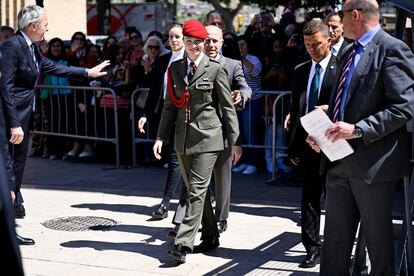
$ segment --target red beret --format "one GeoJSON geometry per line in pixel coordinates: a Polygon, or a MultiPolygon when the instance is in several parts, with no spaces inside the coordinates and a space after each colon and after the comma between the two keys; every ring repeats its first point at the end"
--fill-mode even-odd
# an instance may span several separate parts
{"type": "Polygon", "coordinates": [[[208,34],[206,29],[204,25],[198,21],[194,19],[189,19],[184,23],[182,31],[184,36],[196,38],[204,40],[208,37],[208,34]]]}

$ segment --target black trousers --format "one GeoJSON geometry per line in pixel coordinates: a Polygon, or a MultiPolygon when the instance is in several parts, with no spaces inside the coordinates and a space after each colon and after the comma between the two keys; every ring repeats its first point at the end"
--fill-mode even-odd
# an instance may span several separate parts
{"type": "MultiPolygon", "coordinates": [[[[183,186],[185,191],[186,189],[184,183],[181,176],[178,159],[177,154],[175,151],[172,147],[168,146],[169,147],[168,160],[168,171],[166,183],[163,196],[162,203],[166,208],[168,208],[170,200],[174,195],[178,187],[180,191],[183,186]]],[[[184,204],[185,206],[185,202],[184,200],[184,204]]]]}
{"type": "Polygon", "coordinates": [[[398,180],[392,181],[375,182],[368,184],[358,179],[352,178],[350,169],[344,162],[335,162],[329,169],[327,173],[326,191],[326,219],[325,224],[320,273],[322,275],[332,275],[336,276],[349,275],[350,260],[359,220],[363,226],[362,234],[365,238],[371,265],[371,275],[393,275],[394,265],[393,231],[392,222],[392,203],[394,195],[394,191],[398,180]]]}
{"type": "Polygon", "coordinates": [[[311,253],[317,250],[320,250],[321,245],[320,234],[321,199],[323,194],[323,190],[325,179],[325,177],[319,174],[320,158],[320,154],[316,153],[309,146],[309,149],[305,149],[304,156],[301,160],[301,171],[304,177],[303,187],[302,188],[301,211],[301,239],[307,253],[311,253]]]}
{"type": "Polygon", "coordinates": [[[28,153],[28,148],[30,137],[29,128],[30,118],[32,114],[32,105],[28,105],[25,109],[17,111],[18,113],[22,129],[23,129],[24,135],[23,141],[20,144],[16,145],[9,143],[9,151],[11,159],[11,165],[10,162],[7,166],[8,173],[7,171],[8,176],[14,175],[16,199],[15,204],[17,207],[23,203],[23,198],[20,191],[21,186],[26,162],[28,153]]]}

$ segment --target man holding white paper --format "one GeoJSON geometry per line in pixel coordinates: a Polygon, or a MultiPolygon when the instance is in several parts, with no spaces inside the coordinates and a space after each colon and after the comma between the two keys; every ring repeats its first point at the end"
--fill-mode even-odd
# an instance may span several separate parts
{"type": "MultiPolygon", "coordinates": [[[[325,165],[321,168],[327,170],[326,187],[327,191],[326,208],[326,216],[320,275],[348,275],[352,249],[359,221],[364,225],[362,233],[365,239],[371,264],[371,275],[394,275],[394,256],[392,218],[392,204],[394,192],[398,179],[408,175],[410,154],[409,137],[406,125],[413,118],[414,98],[414,55],[403,42],[392,37],[383,31],[379,23],[379,6],[375,0],[347,0],[343,6],[343,10],[338,12],[343,21],[345,37],[355,40],[344,52],[339,64],[335,91],[332,95],[329,107],[328,114],[334,123],[326,132],[327,138],[331,140],[346,139],[354,149],[354,153],[342,159],[325,165]]],[[[312,138],[308,137],[307,141],[316,151],[320,150],[312,138]]]]}
{"type": "Polygon", "coordinates": [[[288,154],[289,158],[294,165],[300,165],[301,172],[304,177],[301,206],[301,232],[302,242],[308,254],[299,266],[303,268],[310,268],[319,263],[321,243],[319,235],[320,226],[321,204],[321,200],[324,182],[324,176],[319,175],[320,159],[321,155],[313,151],[305,142],[307,135],[300,122],[300,117],[314,110],[316,105],[327,105],[334,85],[337,63],[336,57],[330,53],[330,44],[331,40],[329,32],[329,28],[321,19],[313,19],[304,26],[304,42],[307,50],[312,60],[299,65],[295,69],[293,75],[291,122],[292,137],[289,145],[288,154]]]}

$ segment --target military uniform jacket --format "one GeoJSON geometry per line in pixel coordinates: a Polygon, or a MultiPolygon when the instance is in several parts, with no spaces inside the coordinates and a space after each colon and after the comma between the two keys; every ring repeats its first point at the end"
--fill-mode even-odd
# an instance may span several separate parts
{"type": "Polygon", "coordinates": [[[189,119],[186,114],[186,106],[178,108],[174,105],[168,92],[165,101],[157,136],[157,138],[166,141],[170,140],[171,129],[175,126],[174,147],[177,153],[189,155],[206,152],[221,151],[225,146],[233,146],[236,142],[239,136],[239,130],[236,112],[233,103],[230,89],[228,79],[222,64],[209,58],[204,56],[197,68],[194,75],[188,83],[187,78],[187,58],[171,63],[171,87],[173,88],[176,98],[181,98],[184,92],[188,90],[190,97],[189,103],[190,109],[189,119]]]}

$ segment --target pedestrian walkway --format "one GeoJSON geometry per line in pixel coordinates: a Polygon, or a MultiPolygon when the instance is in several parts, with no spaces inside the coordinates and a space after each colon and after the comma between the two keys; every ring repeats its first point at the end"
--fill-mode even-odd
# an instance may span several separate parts
{"type": "MultiPolygon", "coordinates": [[[[187,254],[187,263],[178,266],[165,254],[174,241],[166,236],[172,226],[171,219],[173,212],[169,211],[169,217],[161,221],[151,221],[149,214],[160,202],[167,171],[162,168],[148,168],[105,170],[103,164],[82,164],[33,158],[28,160],[24,181],[24,192],[27,215],[25,219],[17,221],[17,233],[36,239],[36,246],[21,247],[26,275],[221,275],[317,275],[318,267],[308,270],[298,268],[298,264],[306,254],[300,242],[299,212],[300,187],[279,187],[264,184],[269,175],[244,176],[235,175],[233,185],[233,199],[228,230],[221,235],[220,247],[206,254],[187,254]],[[69,231],[52,230],[41,224],[52,219],[72,216],[88,216],[101,217],[114,220],[119,224],[107,230],[69,231]]],[[[195,243],[199,243],[199,235],[195,243]]],[[[175,207],[177,200],[171,207],[175,207]]]]}

